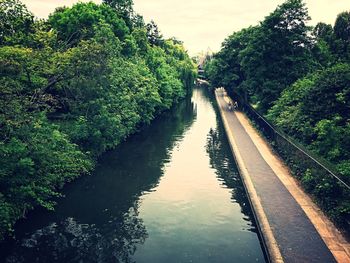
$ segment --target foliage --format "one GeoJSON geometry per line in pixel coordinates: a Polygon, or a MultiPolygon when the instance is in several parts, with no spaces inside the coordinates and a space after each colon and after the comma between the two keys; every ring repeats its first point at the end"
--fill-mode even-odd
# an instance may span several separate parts
{"type": "Polygon", "coordinates": [[[63,41],[67,44],[73,45],[84,39],[89,39],[94,36],[95,30],[95,26],[100,24],[102,22],[107,23],[111,28],[113,32],[119,39],[123,40],[128,32],[129,30],[126,25],[124,20],[118,16],[118,15],[113,9],[106,5],[98,5],[92,2],[87,3],[79,3],[70,8],[63,8],[57,9],[55,13],[51,14],[48,21],[51,26],[58,32],[58,39],[63,41]]]}
{"type": "Polygon", "coordinates": [[[34,31],[34,17],[20,1],[16,0],[0,0],[0,45],[8,44],[10,45],[28,43],[31,36],[34,31]]]}
{"type": "Polygon", "coordinates": [[[158,27],[153,20],[151,22],[146,25],[147,33],[147,37],[149,41],[149,43],[153,46],[161,46],[163,42],[162,40],[162,36],[158,28],[158,27]]]}
{"type": "Polygon", "coordinates": [[[142,125],[149,124],[156,116],[176,103],[190,91],[195,77],[195,66],[180,43],[172,40],[165,40],[158,35],[161,45],[154,45],[149,39],[142,17],[133,14],[132,1],[105,1],[107,4],[79,3],[70,8],[65,7],[56,9],[47,21],[38,21],[18,0],[1,0],[0,5],[0,126],[0,240],[11,231],[16,220],[24,216],[27,211],[37,206],[53,209],[54,205],[53,198],[59,196],[58,189],[81,174],[87,174],[92,170],[97,156],[103,152],[116,146],[142,125]]]}
{"type": "Polygon", "coordinates": [[[350,62],[350,13],[349,11],[347,12],[343,12],[338,15],[334,26],[334,33],[335,37],[333,50],[337,55],[340,61],[345,61],[350,62]]]}
{"type": "Polygon", "coordinates": [[[215,81],[221,79],[219,84],[229,89],[234,89],[246,97],[249,95],[249,99],[253,102],[258,104],[261,110],[265,112],[279,96],[284,89],[313,68],[311,48],[311,40],[308,34],[308,28],[305,24],[309,19],[306,7],[301,0],[288,0],[267,17],[259,26],[247,28],[235,33],[223,42],[222,49],[214,58],[209,67],[209,78],[215,81]]]}
{"type": "Polygon", "coordinates": [[[133,7],[133,0],[103,0],[103,3],[105,3],[113,8],[116,12],[125,22],[129,28],[131,28],[133,23],[133,21],[136,17],[137,21],[139,18],[139,16],[134,14],[133,7]]]}
{"type": "Polygon", "coordinates": [[[350,81],[350,64],[336,64],[335,66],[317,72],[305,78],[300,80],[284,91],[281,97],[270,110],[268,116],[276,125],[299,140],[309,145],[315,151],[329,160],[335,163],[350,159],[349,130],[350,125],[349,122],[350,117],[349,113],[350,95],[349,83],[350,81]]]}

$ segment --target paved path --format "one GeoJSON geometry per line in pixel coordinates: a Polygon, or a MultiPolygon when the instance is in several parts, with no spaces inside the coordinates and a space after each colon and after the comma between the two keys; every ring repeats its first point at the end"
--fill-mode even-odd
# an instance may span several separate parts
{"type": "Polygon", "coordinates": [[[241,171],[244,170],[245,175],[250,178],[243,178],[246,185],[248,180],[254,193],[248,188],[249,195],[252,200],[252,204],[259,221],[267,221],[265,222],[259,222],[265,239],[270,250],[275,250],[272,254],[272,258],[275,262],[316,263],[327,263],[336,262],[333,256],[315,228],[302,209],[266,162],[237,118],[232,112],[228,111],[228,107],[222,91],[217,91],[217,99],[219,106],[231,144],[233,144],[234,151],[241,171]]]}

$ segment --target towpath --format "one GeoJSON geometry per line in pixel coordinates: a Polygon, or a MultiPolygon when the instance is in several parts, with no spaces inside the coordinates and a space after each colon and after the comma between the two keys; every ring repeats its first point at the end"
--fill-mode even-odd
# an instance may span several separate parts
{"type": "MultiPolygon", "coordinates": [[[[327,229],[328,225],[323,227],[324,221],[318,218],[318,213],[322,214],[317,208],[307,196],[299,189],[297,184],[291,179],[287,169],[283,168],[283,164],[279,164],[280,160],[274,156],[264,156],[274,154],[269,150],[262,151],[262,147],[257,147],[257,143],[262,143],[256,141],[258,136],[255,131],[255,139],[250,123],[243,117],[242,113],[229,111],[228,106],[229,99],[222,88],[216,90],[216,97],[230,145],[238,165],[256,217],[269,253],[273,262],[291,262],[299,263],[303,262],[312,263],[350,262],[346,249],[350,249],[339,233],[330,233],[335,228],[327,229]],[[316,219],[310,220],[314,215],[316,219]],[[317,225],[317,220],[322,223],[317,225]],[[333,247],[332,253],[329,246],[333,247]],[[313,210],[316,215],[312,214],[313,210]]],[[[326,224],[332,224],[325,218],[326,224]]]]}

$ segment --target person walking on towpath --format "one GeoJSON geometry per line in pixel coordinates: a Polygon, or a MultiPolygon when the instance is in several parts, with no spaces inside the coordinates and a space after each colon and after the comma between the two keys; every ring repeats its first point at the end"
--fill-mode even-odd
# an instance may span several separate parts
{"type": "Polygon", "coordinates": [[[232,102],[230,100],[228,103],[228,107],[229,111],[232,111],[232,102]]]}
{"type": "Polygon", "coordinates": [[[238,103],[236,100],[233,104],[233,110],[237,110],[238,108],[238,103]]]}

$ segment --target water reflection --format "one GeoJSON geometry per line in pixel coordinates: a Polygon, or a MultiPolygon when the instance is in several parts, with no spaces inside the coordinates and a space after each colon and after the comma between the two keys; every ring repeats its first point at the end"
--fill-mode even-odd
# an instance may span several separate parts
{"type": "Polygon", "coordinates": [[[165,175],[161,179],[155,191],[141,197],[140,216],[144,221],[149,235],[144,244],[138,246],[133,258],[137,263],[160,262],[174,263],[183,262],[198,262],[203,263],[218,262],[222,263],[231,262],[264,262],[264,258],[257,235],[250,219],[249,212],[245,211],[247,207],[247,201],[244,196],[244,189],[239,179],[232,157],[227,147],[227,142],[220,131],[217,115],[205,90],[194,90],[193,99],[195,106],[198,111],[196,120],[180,142],[178,147],[173,151],[171,160],[164,170],[165,175]],[[242,206],[246,213],[242,213],[242,206]]]}
{"type": "Polygon", "coordinates": [[[16,247],[16,251],[7,258],[7,262],[131,262],[130,255],[134,254],[136,248],[135,243],[143,243],[148,235],[142,221],[138,217],[137,209],[131,208],[124,216],[121,222],[115,222],[111,223],[108,229],[101,229],[92,224],[83,224],[79,223],[73,218],[68,217],[63,222],[57,223],[51,223],[47,226],[34,232],[30,237],[22,239],[21,244],[16,247]]]}
{"type": "Polygon", "coordinates": [[[248,223],[246,230],[251,231],[257,233],[256,225],[254,224],[252,212],[248,201],[246,197],[245,190],[236,165],[232,156],[232,154],[221,122],[218,122],[217,129],[210,129],[207,137],[207,141],[206,150],[209,155],[210,159],[210,164],[215,170],[219,180],[224,184],[227,188],[232,189],[232,202],[236,202],[241,206],[241,211],[245,216],[243,219],[247,221],[248,223]]]}

